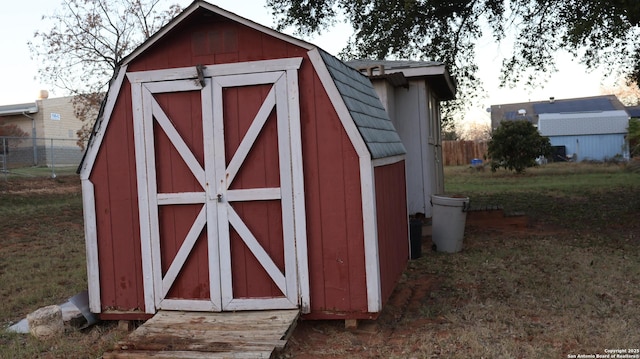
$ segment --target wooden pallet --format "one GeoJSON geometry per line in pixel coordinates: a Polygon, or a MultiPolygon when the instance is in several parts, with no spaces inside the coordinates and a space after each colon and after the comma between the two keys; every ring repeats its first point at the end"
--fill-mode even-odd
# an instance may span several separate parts
{"type": "Polygon", "coordinates": [[[161,311],[134,331],[126,338],[117,343],[115,349],[102,355],[104,359],[125,358],[198,358],[269,358],[274,350],[283,348],[296,325],[299,315],[299,310],[288,310],[230,312],[214,313],[161,311]]]}

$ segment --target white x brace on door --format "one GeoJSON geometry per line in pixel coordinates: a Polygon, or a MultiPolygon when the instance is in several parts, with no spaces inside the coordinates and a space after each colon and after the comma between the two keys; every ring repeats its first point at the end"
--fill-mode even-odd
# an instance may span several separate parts
{"type": "Polygon", "coordinates": [[[214,311],[300,308],[308,312],[309,296],[301,148],[297,71],[301,62],[300,58],[198,67],[127,73],[132,86],[136,147],[136,156],[146,311],[152,313],[159,309],[214,311]],[[268,121],[276,121],[279,185],[265,187],[233,188],[235,179],[268,121]],[[223,94],[226,89],[247,88],[258,85],[270,87],[248,127],[234,153],[225,154],[225,102],[223,94]],[[235,206],[246,203],[259,204],[276,201],[281,211],[284,264],[276,264],[235,206]],[[282,295],[254,297],[250,295],[239,296],[234,293],[233,272],[240,270],[232,260],[231,230],[256,260],[282,295]],[[189,290],[179,290],[173,287],[191,256],[200,241],[206,241],[208,281],[208,294],[190,297],[189,290]],[[178,174],[164,171],[164,176],[193,176],[196,190],[180,191],[160,191],[158,183],[172,181],[161,177],[155,167],[168,166],[157,156],[160,136],[166,136],[174,154],[186,165],[189,173],[178,174]],[[178,235],[178,248],[167,254],[163,237],[167,235],[162,213],[178,213],[183,209],[195,213],[183,231],[173,229],[178,235]],[[161,103],[172,104],[171,95],[179,93],[191,95],[189,102],[201,101],[201,118],[195,119],[176,111],[177,120],[173,120],[161,103]],[[174,121],[187,121],[201,121],[202,139],[185,138],[174,121]],[[202,143],[204,151],[195,151],[193,143],[202,143]]]}

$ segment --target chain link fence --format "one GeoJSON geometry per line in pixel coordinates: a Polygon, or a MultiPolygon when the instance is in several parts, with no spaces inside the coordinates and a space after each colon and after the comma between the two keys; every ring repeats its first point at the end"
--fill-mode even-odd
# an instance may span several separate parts
{"type": "Polygon", "coordinates": [[[84,150],[78,144],[77,140],[73,139],[40,138],[26,137],[4,137],[0,136],[0,174],[4,180],[16,177],[33,177],[46,176],[54,178],[60,175],[74,174],[84,154],[84,150]]]}

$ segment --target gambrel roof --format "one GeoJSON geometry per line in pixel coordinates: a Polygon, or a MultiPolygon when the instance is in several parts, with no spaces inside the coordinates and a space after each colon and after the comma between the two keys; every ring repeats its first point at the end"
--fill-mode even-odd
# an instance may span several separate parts
{"type": "Polygon", "coordinates": [[[387,157],[406,153],[401,140],[376,93],[369,79],[321,49],[320,54],[357,127],[374,159],[387,157]]]}
{"type": "MultiPolygon", "coordinates": [[[[310,52],[319,51],[323,64],[329,72],[333,80],[333,84],[341,96],[341,100],[349,110],[352,120],[355,124],[370,153],[372,159],[401,155],[406,153],[402,143],[371,84],[370,80],[351,67],[347,66],[338,59],[314,45],[259,24],[202,0],[196,0],[183,11],[126,57],[122,60],[114,76],[114,80],[120,71],[140,55],[155,44],[163,39],[184,21],[203,12],[213,13],[284,41],[306,49],[310,52]]],[[[105,106],[103,105],[98,117],[88,145],[89,149],[93,144],[95,133],[100,130],[101,124],[104,117],[105,106]]],[[[84,162],[84,158],[77,172],[81,172],[84,162]]]]}

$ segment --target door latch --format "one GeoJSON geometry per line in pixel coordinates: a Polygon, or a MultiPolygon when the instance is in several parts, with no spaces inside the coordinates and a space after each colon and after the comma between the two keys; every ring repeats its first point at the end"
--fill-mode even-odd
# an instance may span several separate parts
{"type": "Polygon", "coordinates": [[[221,194],[217,194],[217,200],[220,204],[222,201],[222,196],[221,194]]]}

